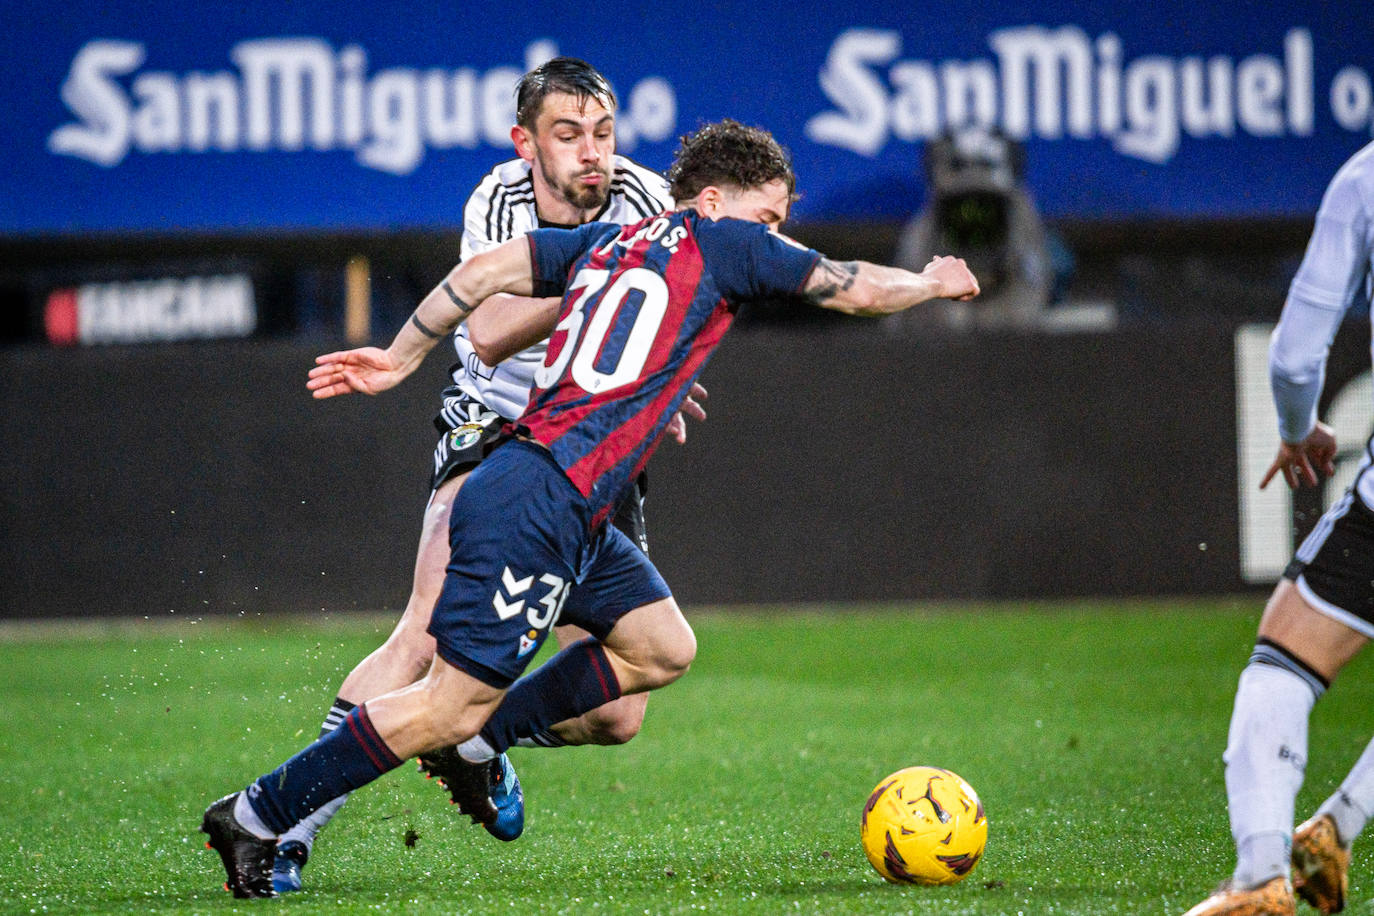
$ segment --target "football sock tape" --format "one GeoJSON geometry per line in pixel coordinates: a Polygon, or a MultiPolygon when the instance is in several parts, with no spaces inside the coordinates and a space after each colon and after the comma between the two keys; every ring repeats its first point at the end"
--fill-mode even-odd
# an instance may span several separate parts
{"type": "Polygon", "coordinates": [[[1249,660],[1250,664],[1270,665],[1288,671],[1302,679],[1313,692],[1315,698],[1319,699],[1329,687],[1329,682],[1316,671],[1279,644],[1261,637],[1257,641],[1249,660]]]}

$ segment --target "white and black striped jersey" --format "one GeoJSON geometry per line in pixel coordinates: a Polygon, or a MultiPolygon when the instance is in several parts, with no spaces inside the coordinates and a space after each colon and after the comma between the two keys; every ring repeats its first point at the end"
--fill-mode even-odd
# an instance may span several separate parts
{"type": "MultiPolygon", "coordinates": [[[[1291,284],[1279,322],[1270,341],[1270,377],[1279,419],[1279,433],[1285,442],[1301,442],[1311,431],[1317,419],[1317,402],[1323,387],[1328,351],[1346,313],[1356,304],[1369,302],[1370,276],[1374,266],[1374,142],[1365,146],[1341,167],[1326,189],[1302,263],[1291,284]]],[[[1374,477],[1361,473],[1357,489],[1366,505],[1374,507],[1374,477]]]]}
{"type": "MultiPolygon", "coordinates": [[[[531,164],[519,158],[498,164],[479,184],[465,204],[460,256],[463,260],[541,227],[536,210],[531,164]]],[[[547,345],[542,342],[515,355],[495,367],[487,366],[478,358],[468,338],[466,325],[461,325],[453,338],[459,361],[453,369],[453,381],[467,393],[506,418],[517,419],[525,409],[535,373],[543,363],[547,345]]],[[[605,207],[593,219],[600,221],[629,224],[674,207],[667,183],[661,175],[620,155],[614,157],[610,196],[605,207]]]]}

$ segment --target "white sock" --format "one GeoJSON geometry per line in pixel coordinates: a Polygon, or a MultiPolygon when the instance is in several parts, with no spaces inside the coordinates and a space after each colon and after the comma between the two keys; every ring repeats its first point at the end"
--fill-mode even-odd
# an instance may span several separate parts
{"type": "Polygon", "coordinates": [[[240,792],[235,802],[233,816],[238,823],[250,832],[262,839],[275,839],[275,835],[260,818],[249,802],[248,797],[248,791],[240,792]]]}
{"type": "Polygon", "coordinates": [[[1366,748],[1337,791],[1320,806],[1317,813],[1332,815],[1341,844],[1348,849],[1370,819],[1370,813],[1374,811],[1374,740],[1366,748]]]}
{"type": "Polygon", "coordinates": [[[1234,880],[1237,886],[1249,887],[1288,873],[1296,794],[1301,786],[1306,762],[1308,718],[1318,695],[1309,679],[1290,669],[1286,662],[1297,662],[1285,654],[1283,666],[1268,660],[1257,662],[1254,658],[1241,673],[1224,758],[1229,814],[1238,857],[1234,880]]]}
{"type": "Polygon", "coordinates": [[[487,741],[479,734],[456,746],[458,753],[468,763],[477,764],[492,760],[498,755],[487,741]]]}
{"type": "Polygon", "coordinates": [[[345,804],[350,795],[346,794],[332,800],[299,822],[278,838],[278,846],[292,842],[300,843],[305,846],[308,854],[312,848],[314,840],[319,830],[323,828],[345,804]]]}

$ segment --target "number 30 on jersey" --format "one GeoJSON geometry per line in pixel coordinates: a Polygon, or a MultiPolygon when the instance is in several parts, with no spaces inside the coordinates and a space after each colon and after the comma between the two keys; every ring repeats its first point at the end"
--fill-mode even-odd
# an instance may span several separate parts
{"type": "Polygon", "coordinates": [[[577,386],[590,393],[604,392],[634,381],[642,372],[667,309],[668,289],[662,277],[652,270],[636,267],[621,272],[605,292],[601,292],[610,277],[610,270],[585,268],[577,273],[568,289],[573,306],[556,326],[549,342],[550,360],[535,374],[535,382],[541,389],[555,385],[571,365],[570,378],[577,386]],[[626,341],[618,353],[602,352],[603,345],[613,329],[621,333],[616,336],[626,341]],[[631,292],[641,293],[642,301],[631,317],[622,308],[631,292]],[[599,302],[583,333],[587,304],[599,298],[599,302]],[[623,327],[627,321],[632,322],[626,334],[623,327]]]}

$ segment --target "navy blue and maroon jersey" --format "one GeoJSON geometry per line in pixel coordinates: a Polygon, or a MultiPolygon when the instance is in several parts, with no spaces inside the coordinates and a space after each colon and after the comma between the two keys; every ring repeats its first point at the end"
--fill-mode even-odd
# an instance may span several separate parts
{"type": "Polygon", "coordinates": [[[593,527],[603,522],[647,461],[737,312],[739,302],[800,292],[821,254],[775,233],[762,224],[732,219],[710,220],[691,210],[663,214],[626,226],[593,222],[573,230],[538,230],[529,234],[536,295],[564,295],[559,318],[520,425],[545,446],[593,508],[593,527]]]}

